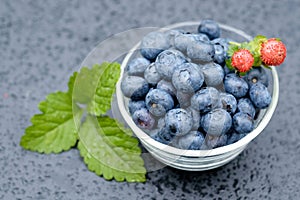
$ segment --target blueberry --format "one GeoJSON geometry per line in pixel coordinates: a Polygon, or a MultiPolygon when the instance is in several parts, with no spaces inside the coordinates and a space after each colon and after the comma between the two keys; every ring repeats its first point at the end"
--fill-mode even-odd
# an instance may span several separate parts
{"type": "Polygon", "coordinates": [[[177,90],[176,95],[177,99],[180,107],[183,108],[185,108],[191,105],[191,98],[193,94],[185,93],[178,91],[177,90]]]}
{"type": "Polygon", "coordinates": [[[218,106],[219,98],[219,94],[218,90],[212,87],[207,87],[201,89],[194,94],[191,99],[191,106],[196,110],[201,112],[202,113],[208,112],[212,110],[218,106]]]}
{"type": "Polygon", "coordinates": [[[227,51],[229,47],[229,43],[231,40],[227,38],[217,38],[215,39],[214,39],[210,42],[215,45],[219,45],[222,46],[223,49],[226,56],[227,51]]]}
{"type": "Polygon", "coordinates": [[[168,38],[166,34],[161,32],[151,32],[144,36],[141,42],[140,51],[142,55],[146,58],[150,60],[154,60],[157,56],[160,53],[164,50],[168,49],[170,46],[170,42],[169,44],[168,38]]]}
{"type": "Polygon", "coordinates": [[[191,131],[185,135],[178,138],[178,141],[176,146],[181,149],[192,150],[200,150],[201,147],[205,139],[203,133],[202,133],[198,131],[191,131]]]}
{"type": "Polygon", "coordinates": [[[256,111],[254,106],[250,99],[248,98],[242,98],[238,100],[237,108],[237,112],[240,112],[248,114],[254,119],[256,111]]]}
{"type": "Polygon", "coordinates": [[[189,108],[186,108],[186,111],[190,112],[191,116],[192,114],[193,121],[193,125],[192,130],[197,130],[200,126],[200,116],[201,118],[200,113],[201,112],[197,111],[191,107],[187,107],[189,108]]]}
{"type": "Polygon", "coordinates": [[[164,80],[160,80],[157,85],[157,89],[159,89],[163,90],[167,92],[173,97],[175,97],[176,93],[176,90],[172,83],[169,81],[167,81],[163,79],[164,80]]]}
{"type": "Polygon", "coordinates": [[[157,117],[163,116],[169,110],[173,108],[174,104],[174,102],[170,94],[163,90],[157,89],[151,89],[146,96],[145,100],[146,104],[146,106],[151,114],[152,114],[157,117]]]}
{"type": "Polygon", "coordinates": [[[186,59],[185,57],[180,51],[172,49],[169,50],[166,50],[162,52],[157,56],[156,63],[156,69],[159,74],[164,78],[171,81],[172,75],[176,67],[188,61],[186,59]]]}
{"type": "Polygon", "coordinates": [[[214,53],[215,53],[214,46],[211,44],[204,42],[194,42],[187,46],[187,56],[193,60],[193,61],[200,62],[209,62],[213,61],[214,53]]]}
{"type": "Polygon", "coordinates": [[[155,120],[152,115],[151,115],[147,109],[143,108],[139,110],[138,110],[133,113],[132,118],[136,125],[142,129],[152,129],[155,123],[155,120]]]}
{"type": "Polygon", "coordinates": [[[122,91],[125,96],[130,98],[133,100],[140,100],[144,98],[149,90],[149,85],[145,79],[141,77],[135,76],[127,76],[122,80],[121,85],[121,87],[122,91]]]}
{"type": "Polygon", "coordinates": [[[268,107],[271,102],[272,99],[270,94],[266,86],[261,83],[256,83],[251,86],[249,93],[250,98],[253,103],[255,107],[262,109],[268,107]]]}
{"type": "Polygon", "coordinates": [[[150,63],[150,61],[144,58],[136,58],[132,60],[131,60],[125,70],[127,71],[128,75],[141,76],[143,76],[145,70],[148,66],[150,63]]]}
{"type": "Polygon", "coordinates": [[[236,132],[241,134],[246,133],[247,133],[251,132],[254,128],[254,122],[251,116],[245,113],[239,112],[233,116],[233,127],[236,132]]]}
{"type": "Polygon", "coordinates": [[[259,82],[260,83],[261,83],[267,87],[269,82],[267,73],[265,71],[262,67],[255,67],[247,73],[244,77],[245,81],[246,80],[250,87],[254,84],[259,82]]]}
{"type": "Polygon", "coordinates": [[[235,69],[230,69],[225,65],[223,69],[225,74],[226,75],[230,73],[235,73],[235,69]]]}
{"type": "Polygon", "coordinates": [[[235,132],[233,132],[229,134],[228,133],[228,138],[226,144],[229,145],[234,143],[238,141],[242,138],[245,137],[246,134],[240,134],[234,131],[235,132]]]}
{"type": "Polygon", "coordinates": [[[239,98],[244,97],[247,93],[249,88],[247,83],[245,80],[234,73],[230,73],[225,76],[224,84],[225,90],[225,91],[231,94],[237,98],[239,98]]]}
{"type": "Polygon", "coordinates": [[[176,49],[180,50],[180,51],[185,53],[187,51],[187,47],[193,43],[198,42],[204,42],[209,43],[210,41],[208,37],[204,34],[177,34],[174,38],[174,45],[176,49]]]}
{"type": "Polygon", "coordinates": [[[179,108],[177,109],[173,109],[167,112],[165,119],[166,126],[169,130],[172,135],[181,136],[185,135],[186,134],[191,130],[193,125],[192,120],[192,115],[184,109],[179,108]]]}
{"type": "Polygon", "coordinates": [[[145,70],[144,73],[144,77],[148,83],[152,85],[156,85],[161,79],[161,77],[157,71],[156,70],[155,62],[154,62],[149,65],[148,66],[145,70]]]}
{"type": "Polygon", "coordinates": [[[189,34],[191,38],[192,36],[194,40],[194,41],[203,42],[210,43],[210,41],[209,37],[205,34],[197,33],[199,34],[189,34]]]}
{"type": "Polygon", "coordinates": [[[215,51],[213,59],[214,61],[215,62],[221,65],[223,65],[225,62],[226,57],[226,53],[224,49],[221,45],[214,45],[214,49],[215,51]]]}
{"type": "Polygon", "coordinates": [[[211,111],[203,116],[202,115],[201,122],[201,126],[206,133],[211,136],[219,136],[226,133],[231,127],[232,123],[232,119],[229,113],[222,109],[218,108],[216,109],[211,111]]]}
{"type": "Polygon", "coordinates": [[[185,32],[182,30],[172,29],[165,32],[165,34],[166,34],[170,44],[172,45],[170,46],[175,46],[175,38],[179,35],[181,35],[185,32]]]}
{"type": "Polygon", "coordinates": [[[198,28],[198,32],[201,33],[203,33],[207,35],[210,39],[211,40],[215,39],[216,38],[220,37],[220,35],[221,31],[219,26],[215,21],[208,19],[204,19],[206,20],[202,20],[198,28]]]}
{"type": "Polygon", "coordinates": [[[214,137],[210,136],[207,137],[204,144],[201,148],[201,149],[206,150],[207,150],[219,147],[225,146],[227,144],[228,136],[225,134],[222,135],[214,137]]]}
{"type": "Polygon", "coordinates": [[[174,141],[175,140],[175,136],[171,134],[170,134],[169,130],[165,127],[164,127],[160,129],[159,129],[155,132],[150,135],[150,137],[151,137],[155,140],[161,143],[168,145],[174,141]]]}
{"type": "Polygon", "coordinates": [[[178,91],[185,93],[193,93],[198,90],[199,90],[202,85],[204,80],[204,76],[203,74],[197,65],[193,63],[185,63],[181,65],[176,68],[172,76],[172,82],[174,86],[177,90],[178,91]]]}
{"type": "Polygon", "coordinates": [[[207,86],[216,86],[220,85],[223,81],[224,77],[224,71],[222,67],[219,64],[212,62],[202,65],[200,65],[200,67],[204,75],[205,79],[204,79],[207,86]]]}
{"type": "Polygon", "coordinates": [[[220,107],[228,112],[228,113],[233,114],[234,114],[237,108],[237,102],[236,98],[232,95],[228,93],[220,93],[220,107]]]}
{"type": "Polygon", "coordinates": [[[157,120],[157,126],[158,128],[162,128],[165,127],[165,120],[164,116],[160,118],[157,120]]]}
{"type": "Polygon", "coordinates": [[[132,115],[134,112],[143,108],[147,108],[146,107],[145,101],[142,100],[138,101],[134,101],[130,100],[128,106],[130,114],[132,115]]]}
{"type": "Polygon", "coordinates": [[[186,52],[187,48],[188,45],[193,42],[194,38],[192,37],[188,34],[179,34],[174,37],[174,44],[175,48],[181,51],[182,52],[186,52]]]}

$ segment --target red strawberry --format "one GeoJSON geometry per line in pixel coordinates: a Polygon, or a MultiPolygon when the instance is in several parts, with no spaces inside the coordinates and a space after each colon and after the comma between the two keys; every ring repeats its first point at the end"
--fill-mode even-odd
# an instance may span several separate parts
{"type": "Polygon", "coordinates": [[[283,63],[286,56],[286,48],[284,44],[282,42],[275,38],[271,38],[266,41],[267,42],[262,43],[260,52],[262,61],[267,65],[270,65],[277,66],[283,63]]]}
{"type": "Polygon", "coordinates": [[[250,51],[246,49],[241,49],[237,51],[232,55],[231,62],[232,66],[240,72],[246,72],[250,70],[254,62],[254,58],[250,51]]]}

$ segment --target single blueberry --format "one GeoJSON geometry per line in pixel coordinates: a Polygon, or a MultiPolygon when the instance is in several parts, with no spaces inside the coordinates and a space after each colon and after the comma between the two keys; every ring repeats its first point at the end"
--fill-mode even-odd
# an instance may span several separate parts
{"type": "Polygon", "coordinates": [[[241,134],[236,132],[236,131],[231,132],[233,133],[228,134],[228,138],[226,144],[229,145],[234,143],[238,141],[244,137],[245,137],[246,134],[245,133],[241,134]]]}
{"type": "Polygon", "coordinates": [[[253,103],[255,107],[262,109],[268,107],[271,102],[272,98],[266,86],[261,83],[256,83],[251,86],[249,93],[250,98],[253,103]]]}
{"type": "Polygon", "coordinates": [[[166,34],[161,32],[151,32],[144,36],[141,42],[140,49],[141,54],[146,58],[150,60],[154,60],[157,56],[158,54],[167,49],[171,46],[170,45],[168,38],[166,34]]]}
{"type": "Polygon", "coordinates": [[[130,98],[133,100],[140,100],[144,98],[148,92],[149,90],[149,85],[145,79],[141,77],[135,76],[128,76],[124,77],[121,83],[121,89],[123,93],[125,96],[130,98]]]}
{"type": "Polygon", "coordinates": [[[215,54],[214,61],[223,66],[225,66],[225,61],[228,57],[227,51],[228,51],[230,43],[229,43],[231,40],[227,38],[217,38],[211,41],[211,43],[215,45],[215,54]],[[221,49],[220,50],[220,45],[223,48],[221,49]],[[223,56],[222,54],[221,52],[223,52],[223,56]]]}
{"type": "Polygon", "coordinates": [[[177,90],[178,91],[185,93],[193,93],[198,90],[199,90],[202,85],[204,80],[204,76],[202,72],[196,64],[192,63],[185,63],[181,65],[176,68],[172,76],[172,82],[174,86],[177,90]]]}
{"type": "Polygon", "coordinates": [[[208,135],[205,140],[205,142],[203,146],[200,148],[203,150],[207,150],[219,147],[225,146],[227,143],[228,138],[227,134],[224,134],[219,136],[213,137],[208,135]]]}
{"type": "Polygon", "coordinates": [[[223,82],[224,76],[224,71],[222,67],[219,64],[212,62],[201,65],[199,65],[204,75],[204,79],[207,86],[211,86],[214,87],[219,85],[223,82]]]}
{"type": "Polygon", "coordinates": [[[194,109],[190,106],[191,107],[186,108],[186,111],[190,112],[191,116],[192,114],[193,121],[193,125],[192,130],[197,130],[200,126],[200,121],[201,115],[200,117],[200,112],[194,109]]]}
{"type": "Polygon", "coordinates": [[[170,134],[169,130],[165,127],[161,128],[157,130],[149,136],[151,137],[155,140],[163,144],[169,145],[170,144],[175,141],[175,136],[171,134],[170,134]]]}
{"type": "Polygon", "coordinates": [[[131,115],[136,111],[142,109],[142,108],[146,108],[146,106],[145,101],[141,100],[140,101],[136,101],[130,100],[128,106],[129,111],[131,115]]]}
{"type": "Polygon", "coordinates": [[[260,83],[261,83],[267,87],[268,87],[269,79],[268,81],[268,76],[265,70],[261,67],[253,67],[244,77],[245,81],[246,80],[250,87],[254,84],[259,82],[260,83]]]}
{"type": "Polygon", "coordinates": [[[194,42],[187,46],[187,56],[191,59],[196,62],[209,62],[213,61],[213,58],[215,53],[214,46],[211,44],[204,42],[194,42]]]}
{"type": "Polygon", "coordinates": [[[165,120],[166,126],[169,130],[172,135],[181,136],[182,136],[188,133],[192,128],[193,124],[192,115],[184,109],[180,108],[176,109],[173,109],[168,111],[165,117],[165,120]]]}
{"type": "Polygon", "coordinates": [[[215,60],[213,61],[221,65],[224,65],[226,57],[226,53],[224,49],[221,45],[214,45],[214,49],[215,51],[213,60],[215,60]]]}
{"type": "Polygon", "coordinates": [[[253,118],[249,115],[245,113],[239,112],[233,116],[233,127],[235,131],[241,134],[247,133],[251,132],[254,128],[254,123],[253,118]]]}
{"type": "Polygon", "coordinates": [[[237,108],[237,102],[236,98],[232,95],[228,93],[220,93],[220,108],[221,108],[227,111],[228,113],[233,114],[234,114],[237,108]]]}
{"type": "Polygon", "coordinates": [[[150,63],[150,61],[145,58],[136,58],[132,60],[131,60],[125,70],[128,74],[129,75],[139,76],[143,76],[145,70],[148,66],[150,63]]]}
{"type": "Polygon", "coordinates": [[[156,85],[161,79],[161,77],[159,73],[158,73],[156,69],[155,62],[154,62],[149,65],[148,66],[145,70],[144,73],[144,77],[147,82],[152,85],[156,85]]]}
{"type": "Polygon", "coordinates": [[[256,111],[254,106],[250,99],[248,98],[242,98],[238,100],[237,108],[237,112],[240,112],[248,114],[254,119],[256,111]]]}
{"type": "Polygon", "coordinates": [[[191,131],[185,135],[178,138],[178,141],[176,146],[181,149],[192,150],[200,150],[201,147],[203,143],[205,138],[204,137],[203,133],[202,133],[198,131],[191,131]]]}
{"type": "Polygon", "coordinates": [[[176,95],[176,90],[172,83],[169,81],[167,81],[163,79],[159,81],[156,88],[159,89],[163,90],[167,92],[173,97],[177,96],[176,95]]]}
{"type": "Polygon", "coordinates": [[[202,20],[198,28],[198,31],[199,33],[203,33],[207,35],[210,39],[211,40],[215,39],[216,38],[220,37],[220,35],[221,31],[219,26],[214,20],[206,19],[204,20],[202,20]]]}
{"type": "Polygon", "coordinates": [[[157,89],[151,89],[146,96],[145,100],[147,109],[148,109],[150,113],[157,117],[159,117],[165,115],[167,111],[173,108],[174,104],[174,102],[170,94],[163,90],[157,89]]]}
{"type": "Polygon", "coordinates": [[[226,133],[231,127],[232,125],[232,119],[229,113],[223,109],[217,108],[202,116],[201,121],[201,126],[206,133],[211,136],[219,136],[226,133]]]}
{"type": "Polygon", "coordinates": [[[147,109],[143,108],[139,110],[138,110],[133,113],[132,118],[136,125],[142,129],[152,129],[155,123],[155,120],[152,115],[151,115],[147,109]]]}
{"type": "Polygon", "coordinates": [[[188,62],[187,61],[184,55],[179,51],[174,49],[169,49],[171,50],[166,50],[160,53],[157,57],[155,63],[156,61],[156,69],[159,74],[164,78],[171,81],[172,75],[176,67],[186,62],[188,62]]]}
{"type": "Polygon", "coordinates": [[[191,98],[193,94],[185,93],[178,91],[176,93],[177,100],[179,104],[179,105],[181,108],[185,108],[191,105],[191,98]]]}
{"type": "Polygon", "coordinates": [[[219,98],[219,94],[218,90],[212,87],[207,87],[201,89],[194,94],[191,99],[191,106],[196,110],[201,112],[202,113],[208,112],[212,110],[218,106],[219,98]]]}
{"type": "Polygon", "coordinates": [[[242,78],[237,75],[238,74],[232,73],[230,73],[226,75],[224,81],[224,85],[225,91],[231,94],[237,98],[239,98],[243,97],[247,94],[249,87],[246,81],[242,78]]]}

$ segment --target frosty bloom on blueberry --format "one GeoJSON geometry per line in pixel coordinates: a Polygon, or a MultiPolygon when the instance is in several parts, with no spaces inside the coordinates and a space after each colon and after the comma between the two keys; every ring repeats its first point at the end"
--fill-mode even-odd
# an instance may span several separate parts
{"type": "Polygon", "coordinates": [[[168,30],[164,32],[151,32],[142,39],[140,47],[140,54],[136,54],[128,63],[124,71],[124,77],[121,83],[121,89],[125,97],[129,98],[128,111],[136,125],[156,141],[176,148],[190,150],[206,150],[232,144],[238,141],[255,129],[255,121],[260,117],[260,110],[265,109],[269,106],[272,100],[272,96],[269,91],[270,80],[267,71],[268,65],[280,65],[286,57],[286,49],[283,43],[278,39],[268,39],[260,34],[248,42],[239,43],[222,36],[219,25],[215,21],[206,19],[202,21],[195,32],[188,32],[184,30],[168,30]]]}

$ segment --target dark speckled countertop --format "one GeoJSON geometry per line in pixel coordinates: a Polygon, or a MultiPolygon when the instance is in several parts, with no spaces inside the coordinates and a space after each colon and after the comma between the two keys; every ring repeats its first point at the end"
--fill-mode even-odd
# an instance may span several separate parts
{"type": "Polygon", "coordinates": [[[6,200],[23,199],[48,200],[91,199],[111,200],[144,199],[274,199],[282,200],[291,199],[300,200],[300,100],[300,69],[299,65],[300,27],[300,1],[296,0],[251,1],[225,0],[158,1],[150,0],[145,1],[131,0],[72,1],[60,0],[35,1],[19,0],[0,0],[0,7],[0,178],[0,199],[6,200]],[[98,42],[112,35],[132,28],[148,26],[162,26],[177,22],[213,18],[218,21],[241,29],[253,35],[260,33],[269,37],[280,36],[287,46],[288,54],[286,61],[278,70],[280,78],[280,97],[277,109],[271,121],[263,133],[252,142],[243,153],[230,163],[220,168],[205,172],[186,172],[167,167],[157,171],[148,173],[146,183],[120,183],[113,181],[107,181],[87,170],[76,148],[58,155],[44,155],[24,150],[18,145],[25,128],[30,125],[30,117],[38,112],[37,105],[49,92],[66,89],[67,77],[79,68],[80,63],[98,42]]]}

